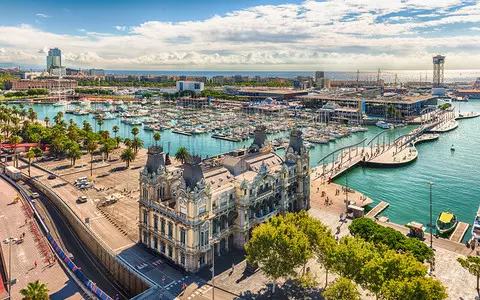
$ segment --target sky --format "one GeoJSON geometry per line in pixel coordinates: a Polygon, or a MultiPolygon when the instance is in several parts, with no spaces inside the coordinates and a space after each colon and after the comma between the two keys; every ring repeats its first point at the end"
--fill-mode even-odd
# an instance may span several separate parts
{"type": "Polygon", "coordinates": [[[34,66],[45,69],[47,50],[55,46],[62,50],[62,65],[75,68],[98,68],[121,70],[209,70],[308,71],[319,70],[338,71],[373,70],[379,68],[385,70],[431,69],[433,55],[441,54],[446,56],[446,69],[480,69],[480,1],[432,0],[341,0],[322,1],[270,0],[181,0],[146,0],[142,1],[112,0],[55,1],[51,0],[15,1],[0,0],[0,65],[34,66]]]}

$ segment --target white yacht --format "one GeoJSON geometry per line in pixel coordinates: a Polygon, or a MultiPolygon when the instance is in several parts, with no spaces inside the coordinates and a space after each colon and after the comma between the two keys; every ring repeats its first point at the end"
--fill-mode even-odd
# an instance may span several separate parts
{"type": "Polygon", "coordinates": [[[88,106],[92,103],[87,99],[85,99],[81,101],[80,104],[82,106],[88,106]]]}
{"type": "Polygon", "coordinates": [[[120,106],[124,104],[124,102],[120,99],[116,101],[115,104],[115,105],[120,106]]]}
{"type": "Polygon", "coordinates": [[[54,103],[53,102],[53,106],[67,106],[68,104],[69,103],[65,100],[60,100],[58,101],[54,103]]]}
{"type": "Polygon", "coordinates": [[[471,232],[472,234],[472,238],[477,239],[475,240],[480,240],[480,206],[475,217],[471,232]]]}
{"type": "Polygon", "coordinates": [[[379,121],[375,124],[378,128],[379,127],[383,129],[389,129],[390,127],[388,123],[384,121],[379,121]]]}

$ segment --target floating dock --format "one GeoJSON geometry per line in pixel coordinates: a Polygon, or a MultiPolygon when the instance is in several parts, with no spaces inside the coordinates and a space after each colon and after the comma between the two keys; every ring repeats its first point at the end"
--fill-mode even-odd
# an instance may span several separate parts
{"type": "Polygon", "coordinates": [[[382,201],[377,205],[364,216],[370,218],[372,218],[373,219],[384,210],[389,206],[389,203],[384,201],[382,201]]]}
{"type": "Polygon", "coordinates": [[[463,222],[459,222],[456,228],[453,233],[450,237],[449,240],[461,243],[463,238],[465,235],[467,231],[470,226],[471,225],[463,222]]]}
{"type": "Polygon", "coordinates": [[[174,130],[171,132],[178,134],[189,136],[193,136],[192,135],[190,132],[178,130],[174,130]]]}
{"type": "Polygon", "coordinates": [[[239,138],[237,138],[226,136],[219,136],[215,135],[214,137],[213,135],[210,137],[214,138],[228,141],[234,142],[238,142],[243,141],[239,138]]]}

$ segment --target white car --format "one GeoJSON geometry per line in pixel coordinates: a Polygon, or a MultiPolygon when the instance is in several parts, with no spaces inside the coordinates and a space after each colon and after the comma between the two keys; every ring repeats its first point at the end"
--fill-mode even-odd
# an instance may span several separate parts
{"type": "Polygon", "coordinates": [[[31,194],[31,198],[34,199],[35,199],[39,198],[39,194],[35,192],[31,194]]]}
{"type": "Polygon", "coordinates": [[[80,196],[77,200],[78,203],[86,203],[88,200],[87,196],[80,196]]]}

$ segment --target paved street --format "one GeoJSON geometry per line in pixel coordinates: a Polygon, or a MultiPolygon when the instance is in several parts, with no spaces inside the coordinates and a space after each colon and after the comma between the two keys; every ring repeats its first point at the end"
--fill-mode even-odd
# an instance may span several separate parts
{"type": "Polygon", "coordinates": [[[11,244],[12,258],[12,278],[17,280],[16,284],[12,286],[12,295],[13,299],[18,299],[21,297],[19,293],[20,289],[24,288],[28,283],[37,280],[48,284],[51,299],[83,299],[79,288],[74,281],[69,278],[58,262],[52,263],[46,260],[47,255],[53,257],[52,253],[48,247],[44,248],[38,240],[39,236],[46,244],[47,242],[41,233],[34,234],[39,229],[33,219],[27,218],[21,202],[12,205],[14,196],[17,195],[17,191],[4,180],[0,180],[0,236],[2,252],[5,259],[7,270],[9,265],[9,245],[4,243],[5,239],[11,237],[19,239],[24,232],[25,236],[23,242],[11,244]],[[36,260],[37,266],[34,265],[36,260]]]}

